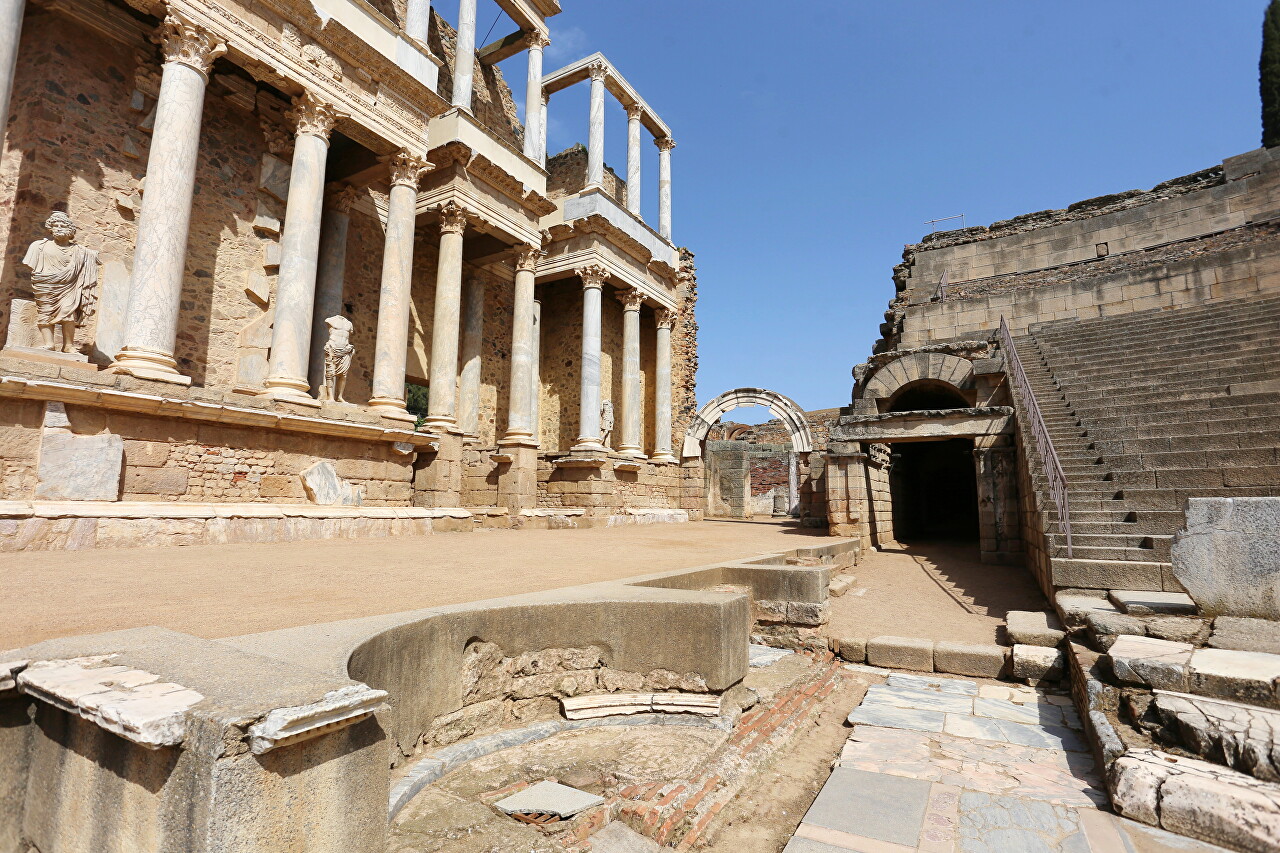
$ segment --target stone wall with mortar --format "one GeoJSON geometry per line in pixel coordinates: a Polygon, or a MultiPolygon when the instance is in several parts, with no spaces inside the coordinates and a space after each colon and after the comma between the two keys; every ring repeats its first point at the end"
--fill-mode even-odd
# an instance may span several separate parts
{"type": "MultiPolygon", "coordinates": [[[[547,196],[554,201],[578,193],[588,184],[588,150],[582,143],[578,143],[558,154],[548,158],[546,166],[548,173],[547,196]]],[[[625,179],[619,177],[615,171],[606,163],[604,167],[604,177],[603,188],[606,194],[612,197],[622,207],[626,207],[627,193],[625,179]]]]}
{"type": "MultiPolygon", "coordinates": [[[[496,136],[518,150],[523,148],[524,129],[518,118],[517,108],[510,89],[501,71],[497,66],[477,60],[474,65],[471,112],[473,116],[496,136]]],[[[447,100],[451,99],[457,31],[433,9],[428,41],[433,53],[445,61],[438,74],[437,92],[447,100]]],[[[397,6],[401,6],[405,0],[395,0],[397,6]]]]}
{"type": "Polygon", "coordinates": [[[611,457],[603,467],[567,467],[556,464],[562,454],[540,454],[538,466],[538,507],[544,509],[585,509],[587,517],[606,517],[628,509],[675,509],[681,507],[683,470],[677,465],[639,462],[639,470],[616,470],[616,464],[633,462],[623,457],[611,457]]]}

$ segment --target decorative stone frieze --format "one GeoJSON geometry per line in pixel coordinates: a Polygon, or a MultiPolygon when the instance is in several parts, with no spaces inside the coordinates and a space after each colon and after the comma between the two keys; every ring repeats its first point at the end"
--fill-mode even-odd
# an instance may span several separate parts
{"type": "Polygon", "coordinates": [[[207,76],[215,60],[227,53],[227,47],[219,38],[203,28],[191,23],[176,13],[170,12],[160,26],[156,39],[161,46],[165,61],[181,63],[207,76]]]}

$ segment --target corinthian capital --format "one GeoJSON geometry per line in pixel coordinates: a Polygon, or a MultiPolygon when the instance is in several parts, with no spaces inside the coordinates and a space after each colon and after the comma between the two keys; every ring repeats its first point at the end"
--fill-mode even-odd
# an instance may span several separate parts
{"type": "Polygon", "coordinates": [[[675,312],[666,308],[658,308],[655,313],[657,327],[670,330],[674,326],[677,316],[675,312]]]}
{"type": "Polygon", "coordinates": [[[321,100],[308,91],[301,96],[294,98],[292,107],[286,114],[286,118],[295,125],[296,135],[315,135],[327,140],[337,118],[337,114],[333,106],[321,100]]]}
{"type": "Polygon", "coordinates": [[[527,33],[525,37],[526,47],[530,49],[544,49],[550,45],[551,41],[548,35],[536,30],[534,30],[527,33]]]}
{"type": "Polygon", "coordinates": [[[161,46],[165,62],[177,62],[188,66],[206,76],[214,61],[228,51],[226,45],[206,30],[190,22],[170,11],[153,37],[161,46]]]}
{"type": "Polygon", "coordinates": [[[625,107],[627,115],[629,120],[639,120],[643,118],[644,110],[640,104],[632,104],[625,107]]]}
{"type": "Polygon", "coordinates": [[[669,137],[663,137],[654,139],[654,143],[659,150],[663,152],[669,152],[676,147],[675,141],[669,137]]]}
{"type": "Polygon", "coordinates": [[[603,265],[597,264],[592,264],[587,266],[575,269],[575,274],[579,276],[582,281],[584,288],[589,289],[593,288],[598,289],[610,278],[610,273],[603,265]]]}
{"type": "Polygon", "coordinates": [[[518,247],[516,257],[516,270],[526,272],[534,272],[538,262],[545,254],[540,247],[527,244],[518,247]]]}
{"type": "Polygon", "coordinates": [[[393,186],[408,186],[416,189],[422,175],[434,166],[424,158],[405,149],[401,149],[389,159],[388,163],[391,175],[391,182],[393,186]]]}
{"type": "Polygon", "coordinates": [[[588,68],[590,78],[594,81],[603,81],[607,78],[608,68],[603,62],[597,61],[591,64],[588,68]]]}
{"type": "Polygon", "coordinates": [[[340,213],[348,213],[353,205],[358,201],[363,194],[361,190],[349,184],[336,184],[331,186],[326,196],[326,204],[330,209],[340,213]]]}
{"type": "Polygon", "coordinates": [[[442,234],[447,233],[453,233],[460,234],[464,232],[466,224],[467,209],[453,201],[449,201],[438,208],[440,229],[442,234]]]}
{"type": "Polygon", "coordinates": [[[637,289],[619,290],[616,294],[617,299],[623,304],[625,311],[639,311],[645,299],[643,292],[637,289]]]}

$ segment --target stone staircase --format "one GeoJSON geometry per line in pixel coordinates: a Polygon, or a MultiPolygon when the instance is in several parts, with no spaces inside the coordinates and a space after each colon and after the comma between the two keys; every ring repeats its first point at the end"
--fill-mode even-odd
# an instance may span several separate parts
{"type": "MultiPolygon", "coordinates": [[[[1043,501],[1054,586],[1102,589],[1179,590],[1169,564],[1172,536],[1181,526],[1187,497],[1280,496],[1280,297],[1227,301],[1176,310],[1153,310],[1097,319],[1056,321],[1035,326],[1014,340],[1067,479],[1073,550],[1069,559],[1052,500],[1043,501]]],[[[1038,490],[1047,495],[1042,467],[1038,463],[1031,474],[1038,490]]]]}

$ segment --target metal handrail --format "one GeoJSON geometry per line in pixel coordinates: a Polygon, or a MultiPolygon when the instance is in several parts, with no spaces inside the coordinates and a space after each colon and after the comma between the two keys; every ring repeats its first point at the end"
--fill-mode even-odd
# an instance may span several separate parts
{"type": "Polygon", "coordinates": [[[1001,315],[999,328],[1000,344],[1006,355],[1007,368],[1006,373],[1019,393],[1030,416],[1031,428],[1039,454],[1042,460],[1050,494],[1057,508],[1059,528],[1065,537],[1068,559],[1073,556],[1072,539],[1066,479],[1059,459],[1019,356],[1005,318],[1001,315]]]}

